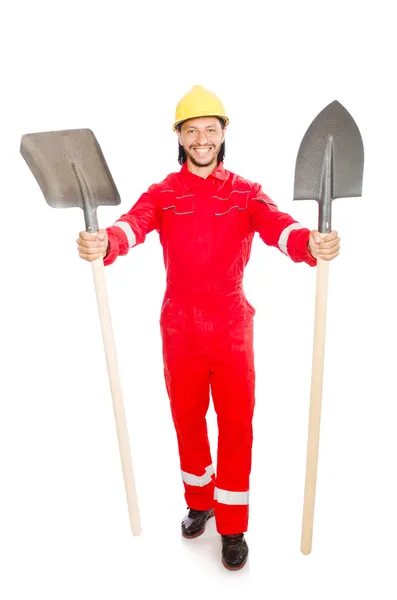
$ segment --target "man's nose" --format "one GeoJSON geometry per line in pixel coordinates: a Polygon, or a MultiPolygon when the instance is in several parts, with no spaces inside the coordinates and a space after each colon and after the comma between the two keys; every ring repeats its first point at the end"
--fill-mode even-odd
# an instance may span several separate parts
{"type": "Polygon", "coordinates": [[[206,133],[203,131],[198,133],[198,143],[204,145],[207,143],[206,133]]]}

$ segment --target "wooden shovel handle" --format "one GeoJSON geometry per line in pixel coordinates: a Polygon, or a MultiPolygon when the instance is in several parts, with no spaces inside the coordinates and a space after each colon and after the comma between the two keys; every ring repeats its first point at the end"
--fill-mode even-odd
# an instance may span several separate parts
{"type": "Polygon", "coordinates": [[[310,554],[312,547],[313,528],[317,473],[322,398],[326,321],[329,262],[318,258],[317,265],[315,316],[311,392],[307,450],[306,474],[301,542],[301,550],[304,555],[310,554]]]}
{"type": "Polygon", "coordinates": [[[128,507],[131,530],[133,535],[137,536],[141,534],[141,526],[134,478],[130,447],[125,413],[119,375],[116,351],[112,326],[105,278],[103,258],[91,262],[99,314],[102,331],[108,374],[111,392],[118,439],[121,462],[128,507]]]}

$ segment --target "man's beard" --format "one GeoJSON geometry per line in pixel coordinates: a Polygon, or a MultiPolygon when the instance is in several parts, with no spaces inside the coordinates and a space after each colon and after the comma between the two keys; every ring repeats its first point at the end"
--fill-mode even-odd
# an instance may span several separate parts
{"type": "Polygon", "coordinates": [[[193,164],[198,167],[207,167],[211,165],[212,163],[217,164],[218,160],[218,156],[220,151],[220,147],[211,159],[206,163],[199,162],[194,158],[189,149],[189,153],[186,153],[188,157],[193,164]]]}

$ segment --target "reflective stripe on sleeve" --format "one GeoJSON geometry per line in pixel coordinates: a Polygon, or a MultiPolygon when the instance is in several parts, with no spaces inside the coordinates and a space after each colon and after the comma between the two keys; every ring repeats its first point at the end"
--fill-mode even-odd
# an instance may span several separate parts
{"type": "Polygon", "coordinates": [[[243,492],[236,492],[224,490],[215,487],[214,494],[214,498],[217,502],[228,505],[249,505],[249,491],[243,492]]]}
{"type": "Polygon", "coordinates": [[[127,237],[129,247],[132,248],[136,243],[136,237],[131,227],[127,222],[123,221],[117,221],[112,225],[118,227],[123,230],[127,237]]]}
{"type": "Polygon", "coordinates": [[[279,239],[278,244],[278,245],[280,249],[285,255],[289,256],[287,249],[287,245],[289,236],[292,230],[304,229],[304,226],[299,223],[293,223],[285,228],[282,232],[279,239]]]}
{"type": "Polygon", "coordinates": [[[215,473],[212,464],[205,469],[205,474],[201,476],[196,475],[182,471],[182,480],[188,485],[199,487],[203,487],[208,484],[212,482],[211,475],[215,473]]]}

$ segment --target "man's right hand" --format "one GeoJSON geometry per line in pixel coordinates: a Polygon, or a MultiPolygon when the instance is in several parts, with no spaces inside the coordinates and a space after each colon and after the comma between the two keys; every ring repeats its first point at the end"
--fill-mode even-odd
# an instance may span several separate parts
{"type": "Polygon", "coordinates": [[[108,236],[105,229],[101,229],[95,234],[89,233],[85,231],[81,231],[77,240],[79,255],[81,258],[90,262],[106,256],[108,244],[108,236]]]}

